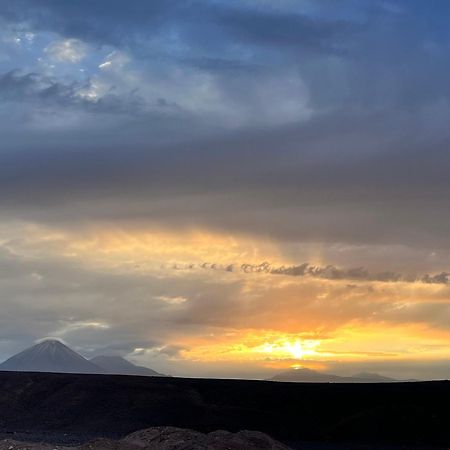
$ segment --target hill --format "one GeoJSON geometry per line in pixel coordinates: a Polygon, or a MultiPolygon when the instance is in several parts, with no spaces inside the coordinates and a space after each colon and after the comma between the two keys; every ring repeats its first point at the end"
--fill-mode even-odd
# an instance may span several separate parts
{"type": "Polygon", "coordinates": [[[149,368],[141,366],[138,366],[119,356],[100,355],[102,356],[93,357],[90,361],[99,367],[103,369],[105,373],[112,374],[127,375],[150,376],[165,376],[149,368]]]}

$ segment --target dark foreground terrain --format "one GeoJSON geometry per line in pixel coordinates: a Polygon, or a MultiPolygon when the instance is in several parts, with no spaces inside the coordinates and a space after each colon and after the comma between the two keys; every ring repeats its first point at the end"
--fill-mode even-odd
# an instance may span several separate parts
{"type": "Polygon", "coordinates": [[[15,440],[42,440],[55,443],[76,444],[98,436],[119,438],[137,430],[158,426],[175,426],[205,432],[220,430],[259,430],[295,448],[303,448],[302,442],[316,442],[311,448],[330,448],[337,443],[339,448],[352,448],[352,444],[368,444],[381,448],[397,445],[407,448],[450,447],[450,382],[355,384],[331,384],[287,383],[257,381],[217,380],[120,376],[0,372],[0,437],[15,440]]]}
{"type": "Polygon", "coordinates": [[[155,427],[138,431],[116,440],[101,438],[97,438],[75,447],[41,442],[26,442],[8,439],[0,441],[0,450],[291,450],[290,448],[263,433],[252,431],[240,431],[236,433],[225,431],[217,431],[206,434],[195,431],[171,427],[155,427]]]}

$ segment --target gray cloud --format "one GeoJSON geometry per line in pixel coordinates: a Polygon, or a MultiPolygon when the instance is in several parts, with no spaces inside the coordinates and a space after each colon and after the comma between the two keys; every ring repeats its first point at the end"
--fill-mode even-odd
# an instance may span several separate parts
{"type": "MultiPolygon", "coordinates": [[[[340,127],[324,120],[297,127],[287,127],[282,131],[248,132],[229,138],[187,143],[179,146],[128,148],[127,157],[123,158],[122,147],[116,145],[81,148],[76,152],[62,152],[58,149],[23,152],[4,152],[0,157],[1,187],[0,202],[4,211],[33,220],[48,221],[66,219],[71,221],[115,219],[134,222],[155,221],[168,226],[196,226],[271,235],[281,239],[312,241],[395,244],[430,247],[446,246],[449,220],[446,204],[449,181],[447,175],[448,157],[443,140],[424,152],[424,139],[431,130],[420,128],[413,131],[414,120],[408,121],[411,131],[407,141],[395,124],[383,123],[368,125],[378,117],[354,120],[353,116],[339,120],[340,127]],[[70,202],[78,204],[76,214],[70,202]],[[336,147],[343,150],[334,154],[336,147]]],[[[135,129],[123,129],[124,136],[113,135],[120,143],[135,129]]]]}
{"type": "Polygon", "coordinates": [[[83,0],[77,3],[65,4],[51,0],[40,0],[36,2],[31,2],[27,0],[20,0],[16,2],[8,1],[2,6],[1,15],[7,20],[22,23],[30,23],[32,27],[41,30],[46,30],[50,29],[64,35],[91,39],[102,43],[106,41],[114,44],[120,42],[120,35],[135,22],[143,27],[149,27],[157,25],[162,15],[170,11],[172,7],[178,3],[177,1],[156,1],[149,3],[134,1],[129,4],[127,8],[123,8],[123,4],[117,1],[107,1],[101,0],[95,3],[83,0]]]}
{"type": "Polygon", "coordinates": [[[349,280],[366,281],[397,282],[414,283],[418,282],[428,284],[448,284],[450,274],[445,272],[432,275],[428,274],[420,275],[406,275],[389,271],[376,273],[371,273],[365,268],[361,267],[346,269],[339,268],[332,265],[328,265],[324,267],[317,266],[305,263],[299,265],[285,266],[275,266],[267,262],[257,264],[228,264],[224,265],[215,263],[187,264],[176,264],[171,267],[176,270],[188,270],[201,269],[218,270],[228,272],[259,273],[297,277],[306,277],[319,278],[331,280],[349,280]]]}
{"type": "Polygon", "coordinates": [[[92,40],[103,44],[124,45],[134,43],[142,36],[148,37],[166,33],[168,28],[175,28],[183,41],[190,41],[206,50],[212,46],[223,46],[234,40],[259,45],[311,46],[316,49],[324,48],[331,50],[330,42],[339,38],[339,31],[348,27],[350,22],[325,19],[319,21],[313,20],[301,13],[284,13],[263,5],[250,7],[219,1],[210,2],[197,0],[188,4],[179,0],[164,1],[160,0],[145,4],[140,1],[132,1],[125,9],[122,2],[116,0],[108,1],[101,0],[95,3],[83,0],[73,4],[64,4],[49,0],[20,0],[6,2],[0,13],[6,20],[10,21],[30,23],[35,28],[55,31],[66,36],[92,40]],[[227,41],[220,43],[221,38],[225,37],[227,41]]]}
{"type": "Polygon", "coordinates": [[[116,95],[112,89],[104,95],[98,97],[90,97],[82,93],[92,90],[92,83],[89,79],[86,83],[74,82],[67,84],[63,84],[50,77],[34,73],[21,74],[17,69],[0,75],[0,100],[9,101],[31,102],[42,108],[53,106],[64,108],[78,108],[90,113],[121,114],[139,114],[143,108],[143,100],[131,91],[127,97],[116,95]]]}

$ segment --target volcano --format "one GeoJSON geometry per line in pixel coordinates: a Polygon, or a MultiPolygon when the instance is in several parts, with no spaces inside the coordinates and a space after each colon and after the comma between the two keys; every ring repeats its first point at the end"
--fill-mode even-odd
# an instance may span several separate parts
{"type": "Polygon", "coordinates": [[[11,357],[0,365],[0,371],[56,372],[65,373],[105,373],[105,370],[85,358],[74,351],[58,340],[45,340],[11,357]]]}

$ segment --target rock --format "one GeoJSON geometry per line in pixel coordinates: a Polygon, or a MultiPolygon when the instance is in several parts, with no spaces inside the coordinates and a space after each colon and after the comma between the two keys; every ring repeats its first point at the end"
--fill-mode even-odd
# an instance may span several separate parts
{"type": "Polygon", "coordinates": [[[235,433],[221,430],[205,434],[193,430],[183,429],[172,427],[154,427],[133,433],[124,438],[121,442],[126,442],[150,450],[240,450],[244,449],[251,450],[289,450],[289,448],[265,434],[260,432],[246,430],[235,433]]]}

